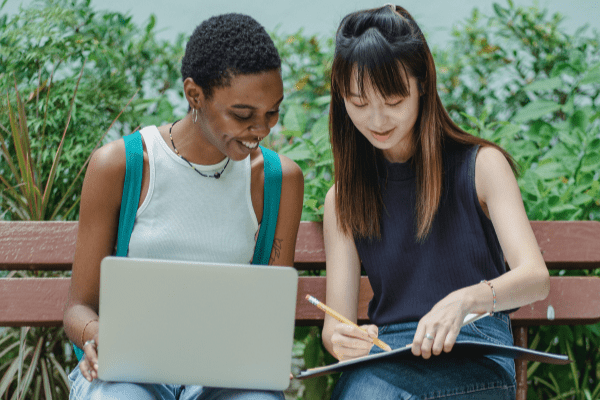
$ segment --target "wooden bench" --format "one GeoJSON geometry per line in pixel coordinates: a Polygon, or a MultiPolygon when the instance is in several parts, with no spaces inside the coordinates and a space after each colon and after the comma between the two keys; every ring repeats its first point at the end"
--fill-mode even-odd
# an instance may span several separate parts
{"type": "MultiPolygon", "coordinates": [[[[0,222],[0,270],[59,271],[70,270],[73,258],[78,222],[0,222]]],[[[600,277],[571,277],[551,277],[551,291],[547,299],[522,308],[511,315],[516,345],[527,347],[527,327],[539,325],[582,325],[600,322],[600,277]]],[[[0,326],[60,326],[70,280],[66,278],[25,278],[8,277],[0,279],[0,326]]],[[[600,222],[578,222],[550,221],[546,222],[532,222],[532,226],[548,268],[552,270],[587,270],[600,268],[600,222]]],[[[298,270],[325,270],[325,262],[322,223],[302,222],[299,230],[295,256],[295,265],[298,270]]],[[[324,301],[326,277],[320,276],[303,276],[299,279],[296,316],[297,325],[323,325],[324,313],[304,300],[306,294],[310,294],[324,301]]],[[[373,294],[367,278],[363,277],[361,281],[359,308],[359,323],[368,323],[367,306],[373,294]]],[[[518,400],[526,400],[527,384],[527,362],[517,361],[518,400]]]]}

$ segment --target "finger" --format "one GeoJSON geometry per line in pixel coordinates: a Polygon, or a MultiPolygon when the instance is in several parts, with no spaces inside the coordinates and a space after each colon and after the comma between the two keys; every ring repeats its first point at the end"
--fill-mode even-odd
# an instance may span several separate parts
{"type": "Polygon", "coordinates": [[[336,357],[339,361],[343,361],[355,358],[364,356],[369,354],[370,349],[360,349],[341,347],[337,346],[333,349],[336,357]]]}
{"type": "Polygon", "coordinates": [[[435,340],[435,333],[433,333],[427,332],[422,340],[421,351],[421,356],[425,359],[429,359],[431,356],[431,352],[433,343],[435,340]],[[427,334],[428,335],[429,335],[433,338],[428,338],[427,334]]]}
{"type": "Polygon", "coordinates": [[[423,344],[423,340],[425,335],[425,324],[421,322],[419,322],[414,336],[413,339],[411,351],[412,351],[413,355],[418,356],[422,355],[421,354],[421,348],[423,344]]]}
{"type": "Polygon", "coordinates": [[[440,327],[436,333],[433,341],[430,342],[432,342],[431,353],[434,355],[440,355],[444,347],[446,337],[447,337],[448,332],[448,328],[444,327],[440,327]]]}
{"type": "Polygon", "coordinates": [[[80,371],[86,380],[91,381],[89,382],[93,381],[92,371],[91,370],[90,365],[85,358],[79,363],[79,365],[80,371]]]}
{"type": "Polygon", "coordinates": [[[347,336],[337,333],[333,333],[331,341],[334,346],[346,348],[366,349],[370,349],[373,344],[372,339],[368,341],[360,338],[350,337],[352,336],[347,336]]]}
{"type": "Polygon", "coordinates": [[[454,344],[455,344],[457,337],[459,333],[460,332],[455,329],[451,329],[448,333],[444,342],[444,352],[449,353],[452,349],[454,344]]]}
{"type": "Polygon", "coordinates": [[[339,324],[337,330],[344,335],[353,337],[372,342],[372,339],[366,331],[358,327],[345,324],[339,324]]]}
{"type": "Polygon", "coordinates": [[[362,325],[361,328],[367,331],[368,335],[372,338],[377,338],[378,336],[378,328],[376,325],[370,324],[372,325],[362,325]]]}
{"type": "Polygon", "coordinates": [[[97,351],[96,344],[88,344],[84,346],[85,359],[88,364],[88,370],[91,371],[93,378],[98,378],[98,364],[97,351]]]}

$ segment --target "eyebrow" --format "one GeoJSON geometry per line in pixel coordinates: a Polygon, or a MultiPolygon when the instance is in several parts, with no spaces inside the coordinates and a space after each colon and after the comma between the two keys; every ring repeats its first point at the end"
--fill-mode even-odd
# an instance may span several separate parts
{"type": "MultiPolygon", "coordinates": [[[[243,104],[236,104],[231,106],[232,108],[241,109],[245,109],[256,110],[257,108],[251,105],[243,104]]],[[[275,104],[275,106],[277,106],[283,101],[284,97],[282,96],[275,104]]]]}

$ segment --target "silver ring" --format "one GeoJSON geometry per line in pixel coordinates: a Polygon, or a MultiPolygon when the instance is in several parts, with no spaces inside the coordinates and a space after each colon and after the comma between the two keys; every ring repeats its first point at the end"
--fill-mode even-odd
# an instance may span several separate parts
{"type": "Polygon", "coordinates": [[[87,341],[86,341],[83,346],[84,347],[90,344],[94,345],[95,347],[96,343],[94,339],[92,339],[87,341]]]}
{"type": "Polygon", "coordinates": [[[431,334],[427,333],[425,336],[426,339],[433,340],[434,338],[431,334]]]}

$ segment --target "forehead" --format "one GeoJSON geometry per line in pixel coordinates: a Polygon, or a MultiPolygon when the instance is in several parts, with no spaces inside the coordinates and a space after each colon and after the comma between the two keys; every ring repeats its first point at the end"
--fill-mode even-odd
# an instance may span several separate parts
{"type": "Polygon", "coordinates": [[[244,104],[250,105],[256,108],[267,107],[271,107],[283,97],[283,84],[280,71],[279,69],[252,74],[242,74],[234,75],[229,81],[229,85],[222,87],[214,88],[213,92],[212,101],[223,105],[244,104]]]}
{"type": "Polygon", "coordinates": [[[409,96],[411,91],[410,88],[416,84],[416,79],[409,74],[401,65],[398,65],[395,82],[389,82],[389,80],[382,80],[379,76],[369,73],[369,71],[361,71],[356,67],[353,68],[348,84],[349,96],[368,97],[375,96],[383,98],[397,96],[409,96]]]}

